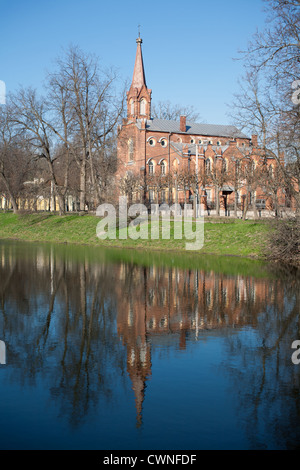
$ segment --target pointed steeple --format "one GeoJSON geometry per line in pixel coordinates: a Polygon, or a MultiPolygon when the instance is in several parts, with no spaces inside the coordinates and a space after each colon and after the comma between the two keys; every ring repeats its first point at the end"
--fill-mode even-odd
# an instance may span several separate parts
{"type": "Polygon", "coordinates": [[[140,36],[136,39],[137,47],[136,56],[133,75],[132,82],[131,86],[140,90],[144,85],[146,88],[146,83],[145,76],[143,60],[141,44],[142,44],[142,40],[140,36]]]}
{"type": "Polygon", "coordinates": [[[127,113],[128,119],[151,119],[151,90],[147,88],[145,76],[144,66],[141,46],[142,40],[139,32],[139,36],[136,40],[137,46],[135,62],[132,81],[129,91],[127,93],[127,113]]]}

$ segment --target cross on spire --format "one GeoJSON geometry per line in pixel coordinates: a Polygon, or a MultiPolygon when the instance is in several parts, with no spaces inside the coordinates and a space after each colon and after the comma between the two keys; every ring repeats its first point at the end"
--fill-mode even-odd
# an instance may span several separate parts
{"type": "Polygon", "coordinates": [[[142,44],[142,40],[140,36],[140,29],[141,25],[139,23],[138,28],[138,38],[136,40],[137,44],[142,44]]]}

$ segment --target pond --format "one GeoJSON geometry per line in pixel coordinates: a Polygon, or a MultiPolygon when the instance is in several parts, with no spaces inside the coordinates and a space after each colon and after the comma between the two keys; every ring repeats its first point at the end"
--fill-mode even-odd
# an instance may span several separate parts
{"type": "Polygon", "coordinates": [[[296,273],[285,272],[256,261],[228,258],[135,252],[63,245],[47,245],[0,241],[0,339],[5,345],[5,363],[0,365],[0,449],[80,449],[125,450],[267,449],[299,449],[300,435],[299,365],[292,362],[292,343],[300,338],[300,276],[296,273]]]}

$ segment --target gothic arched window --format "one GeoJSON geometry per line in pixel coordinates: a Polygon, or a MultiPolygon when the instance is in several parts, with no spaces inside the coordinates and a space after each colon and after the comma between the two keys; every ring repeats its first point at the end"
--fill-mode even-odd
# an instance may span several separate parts
{"type": "Polygon", "coordinates": [[[269,167],[269,174],[272,179],[273,176],[273,167],[271,164],[269,167]]]}
{"type": "Polygon", "coordinates": [[[145,99],[141,99],[140,104],[140,113],[141,115],[145,115],[146,113],[146,103],[145,99]]]}
{"type": "Polygon", "coordinates": [[[128,161],[133,161],[134,149],[133,140],[130,138],[128,142],[128,161]]]}
{"type": "Polygon", "coordinates": [[[151,159],[148,164],[149,168],[149,175],[153,175],[154,173],[154,167],[153,162],[151,159]]]}
{"type": "Polygon", "coordinates": [[[134,115],[134,102],[131,98],[130,103],[130,111],[131,115],[134,115]]]}
{"type": "Polygon", "coordinates": [[[222,171],[225,172],[227,171],[228,167],[228,163],[226,159],[223,159],[222,164],[222,171]]]}
{"type": "Polygon", "coordinates": [[[208,159],[206,159],[205,163],[205,167],[206,173],[209,173],[211,170],[211,161],[208,157],[208,159]]]}

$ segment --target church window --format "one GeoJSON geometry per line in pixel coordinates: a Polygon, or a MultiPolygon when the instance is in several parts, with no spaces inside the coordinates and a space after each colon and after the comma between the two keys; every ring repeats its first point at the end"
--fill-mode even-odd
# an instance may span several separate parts
{"type": "Polygon", "coordinates": [[[150,138],[148,141],[150,146],[155,146],[156,141],[154,140],[156,139],[150,138]]]}
{"type": "Polygon", "coordinates": [[[134,150],[133,141],[132,139],[129,139],[128,144],[128,160],[129,162],[133,161],[134,150]]]}
{"type": "Polygon", "coordinates": [[[222,162],[222,169],[225,173],[227,171],[228,167],[228,163],[226,159],[225,158],[222,162]]]}
{"type": "Polygon", "coordinates": [[[161,139],[160,143],[161,141],[161,146],[164,147],[168,146],[167,145],[167,143],[166,139],[161,139]]]}
{"type": "Polygon", "coordinates": [[[269,167],[269,173],[270,177],[273,177],[273,167],[271,164],[269,167]]]}
{"type": "Polygon", "coordinates": [[[205,164],[205,168],[207,173],[209,173],[211,170],[211,161],[208,157],[208,159],[206,159],[205,164]]]}
{"type": "Polygon", "coordinates": [[[132,99],[130,102],[130,111],[131,115],[134,115],[134,102],[132,99]]]}
{"type": "Polygon", "coordinates": [[[194,138],[191,138],[191,142],[190,140],[191,144],[192,144],[196,143],[195,142],[194,138]]]}
{"type": "MultiPolygon", "coordinates": [[[[149,199],[150,203],[154,202],[155,195],[154,190],[149,190],[149,199]]],[[[149,168],[150,170],[150,167],[149,168]]]]}
{"type": "Polygon", "coordinates": [[[154,167],[153,162],[151,159],[148,165],[149,167],[149,175],[153,175],[154,173],[154,167]]]}
{"type": "Polygon", "coordinates": [[[166,175],[166,162],[163,160],[161,163],[161,173],[162,175],[166,175]]]}
{"type": "Polygon", "coordinates": [[[140,104],[140,113],[141,115],[145,115],[146,113],[146,103],[145,99],[141,99],[140,104]]]}

